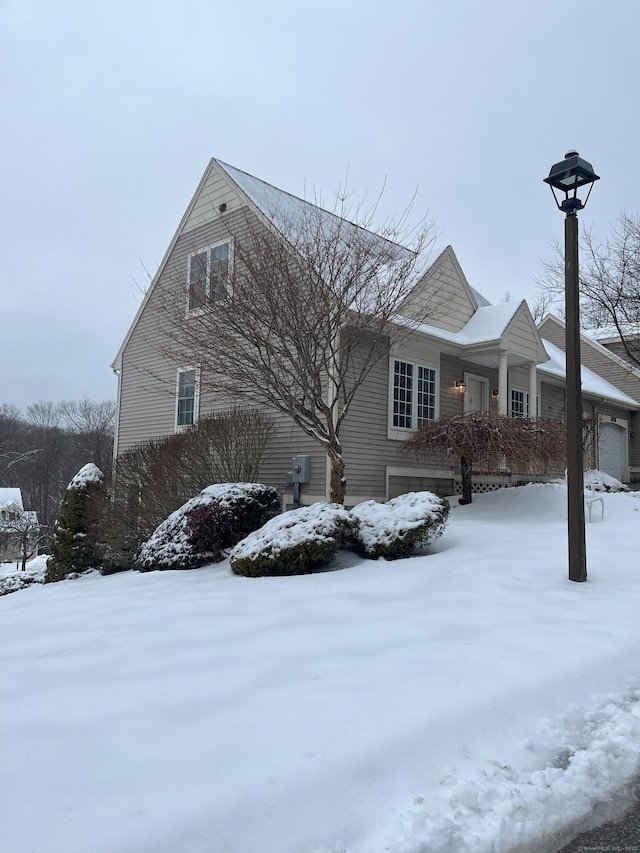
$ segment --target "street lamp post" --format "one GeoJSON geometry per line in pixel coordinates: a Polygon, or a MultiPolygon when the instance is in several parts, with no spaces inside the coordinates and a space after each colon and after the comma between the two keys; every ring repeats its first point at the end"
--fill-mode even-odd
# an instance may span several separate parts
{"type": "Polygon", "coordinates": [[[583,457],[581,367],[579,305],[578,217],[576,212],[586,205],[594,182],[599,179],[590,163],[580,158],[577,151],[568,151],[564,160],[554,165],[544,182],[550,185],[558,208],[565,213],[565,317],[566,382],[567,476],[568,504],[568,536],[569,580],[582,582],[587,580],[585,531],[583,457]],[[588,185],[589,189],[584,204],[577,196],[577,190],[588,185]],[[558,197],[555,190],[566,195],[563,199],[558,197]]]}

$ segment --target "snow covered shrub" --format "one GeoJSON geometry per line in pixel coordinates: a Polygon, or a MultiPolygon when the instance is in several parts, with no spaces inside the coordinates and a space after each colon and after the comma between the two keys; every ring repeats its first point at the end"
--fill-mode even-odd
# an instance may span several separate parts
{"type": "Polygon", "coordinates": [[[414,492],[401,495],[385,503],[378,503],[372,500],[359,504],[352,509],[352,514],[359,519],[360,524],[351,540],[355,550],[367,557],[375,559],[382,557],[389,560],[397,559],[409,556],[418,548],[424,547],[439,537],[444,532],[450,508],[448,501],[429,492],[414,492]]]}
{"type": "Polygon", "coordinates": [[[211,483],[251,483],[257,478],[260,465],[274,429],[273,419],[259,410],[234,408],[206,417],[199,418],[195,424],[176,434],[145,442],[119,455],[115,463],[109,518],[105,520],[103,539],[108,549],[103,569],[110,572],[132,568],[136,552],[166,518],[211,483]]]}
{"type": "Polygon", "coordinates": [[[224,483],[207,487],[198,495],[188,501],[158,526],[152,535],[140,548],[135,561],[135,566],[142,571],[162,569],[193,569],[210,562],[218,557],[222,549],[235,543],[244,536],[260,527],[280,511],[280,498],[277,489],[256,483],[224,483]]]}
{"type": "Polygon", "coordinates": [[[230,540],[231,534],[233,517],[229,509],[216,503],[210,503],[198,506],[190,513],[187,519],[191,543],[197,551],[205,552],[211,550],[211,543],[220,543],[221,548],[230,540]]]}
{"type": "Polygon", "coordinates": [[[289,511],[268,522],[260,529],[249,535],[232,550],[229,558],[232,571],[236,574],[251,577],[305,574],[330,561],[332,557],[342,546],[345,539],[353,535],[358,522],[343,506],[336,504],[318,503],[311,506],[289,511]]]}
{"type": "Polygon", "coordinates": [[[209,496],[228,509],[232,516],[230,536],[225,542],[225,547],[234,545],[250,533],[257,530],[281,512],[281,500],[279,492],[273,487],[257,483],[224,483],[209,486],[203,490],[202,494],[209,496]]]}
{"type": "Polygon", "coordinates": [[[85,571],[90,568],[99,568],[101,561],[95,537],[96,527],[101,508],[101,500],[104,496],[103,474],[92,462],[82,467],[71,481],[65,493],[56,519],[53,526],[50,548],[51,554],[47,561],[45,583],[63,580],[68,574],[85,571]]]}

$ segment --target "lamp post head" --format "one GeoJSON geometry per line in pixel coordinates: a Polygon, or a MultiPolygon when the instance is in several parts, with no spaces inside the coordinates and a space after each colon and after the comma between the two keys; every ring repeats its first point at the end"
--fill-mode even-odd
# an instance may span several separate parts
{"type": "Polygon", "coordinates": [[[571,150],[565,154],[565,159],[552,166],[548,177],[544,179],[545,183],[549,184],[558,208],[568,215],[574,214],[585,206],[587,202],[594,183],[601,178],[595,173],[591,164],[580,157],[577,151],[571,150]],[[577,196],[577,190],[581,187],[589,185],[589,189],[584,204],[577,196]],[[555,190],[562,192],[566,195],[560,202],[555,190]]]}

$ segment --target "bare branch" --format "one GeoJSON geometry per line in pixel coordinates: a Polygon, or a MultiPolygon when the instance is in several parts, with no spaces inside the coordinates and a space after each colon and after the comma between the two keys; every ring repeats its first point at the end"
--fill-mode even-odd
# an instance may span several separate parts
{"type": "MultiPolygon", "coordinates": [[[[584,328],[598,330],[603,337],[619,337],[630,361],[640,367],[640,219],[638,214],[633,215],[623,212],[613,227],[609,236],[603,239],[588,230],[581,238],[580,264],[581,320],[584,328]]],[[[547,307],[561,306],[564,292],[564,256],[560,246],[556,244],[551,260],[542,262],[542,272],[537,282],[547,301],[547,307]]]]}
{"type": "Polygon", "coordinates": [[[513,472],[526,475],[547,474],[552,467],[563,466],[566,454],[566,428],[561,421],[510,417],[486,412],[469,412],[441,418],[437,421],[426,421],[405,444],[405,452],[416,454],[420,458],[432,459],[450,455],[460,459],[463,482],[463,495],[461,503],[471,503],[471,478],[474,470],[497,473],[513,472]]]}
{"type": "Polygon", "coordinates": [[[387,355],[390,343],[415,327],[417,320],[397,326],[398,310],[421,277],[426,255],[436,235],[430,221],[408,230],[407,215],[371,231],[373,212],[356,207],[353,222],[346,219],[348,195],[338,196],[340,217],[304,203],[291,212],[278,211],[276,228],[244,209],[227,233],[234,250],[224,294],[211,277],[212,259],[194,245],[190,256],[191,310],[187,310],[187,284],[183,270],[179,269],[156,297],[157,322],[163,343],[160,351],[174,364],[199,364],[201,389],[247,405],[260,404],[287,415],[310,436],[324,446],[332,462],[332,500],[344,500],[344,467],[339,430],[358,390],[374,366],[387,355]]]}

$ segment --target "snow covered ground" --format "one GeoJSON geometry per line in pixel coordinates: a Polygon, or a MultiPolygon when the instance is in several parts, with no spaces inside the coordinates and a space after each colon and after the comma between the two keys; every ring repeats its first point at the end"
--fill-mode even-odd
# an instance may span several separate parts
{"type": "Polygon", "coordinates": [[[0,598],[1,740],[0,853],[432,853],[481,853],[544,849],[545,841],[591,815],[595,803],[624,788],[640,769],[640,493],[604,494],[604,520],[596,506],[587,534],[589,581],[578,585],[567,580],[565,487],[556,483],[480,495],[466,508],[453,503],[448,529],[427,555],[394,562],[360,560],[341,552],[331,572],[291,578],[252,579],[233,576],[226,562],[194,571],[83,577],[49,585],[35,585],[0,598]]]}

